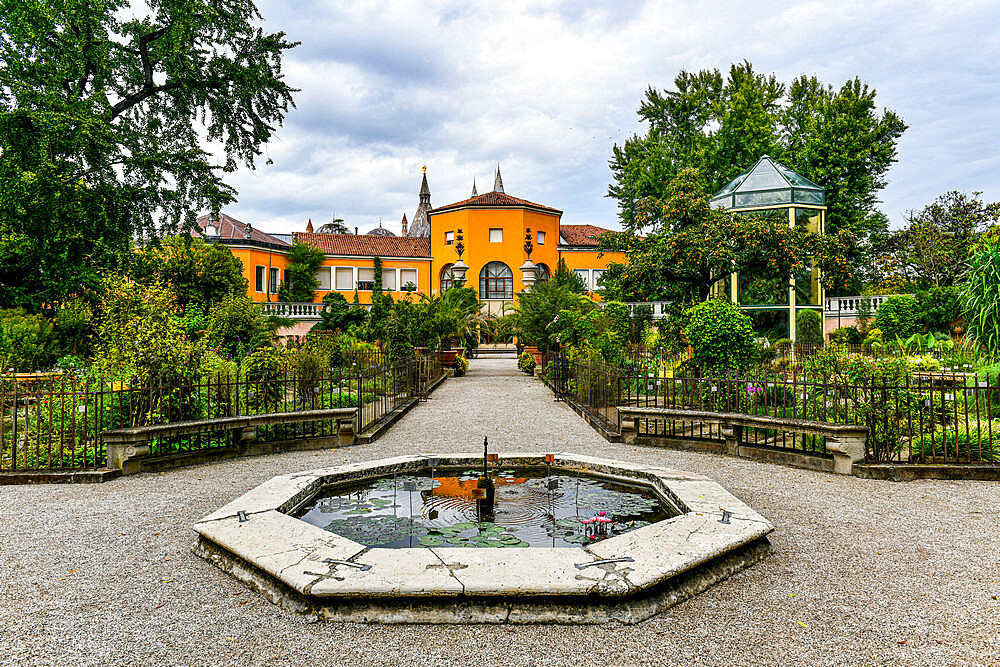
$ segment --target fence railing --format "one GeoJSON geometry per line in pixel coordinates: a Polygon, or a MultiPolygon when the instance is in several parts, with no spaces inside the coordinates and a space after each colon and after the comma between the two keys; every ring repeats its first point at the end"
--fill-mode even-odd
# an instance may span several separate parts
{"type": "MultiPolygon", "coordinates": [[[[432,383],[442,375],[440,357],[436,354],[387,362],[368,355],[342,367],[307,376],[288,371],[272,377],[251,379],[219,375],[188,383],[150,384],[88,380],[53,374],[30,377],[0,377],[0,472],[81,470],[105,467],[107,455],[100,436],[103,431],[139,426],[201,420],[247,414],[257,414],[345,407],[358,407],[358,431],[369,429],[407,400],[425,395],[432,383]]],[[[199,450],[228,448],[233,445],[225,434],[207,431],[193,436],[162,438],[153,442],[149,458],[168,457],[199,450]]],[[[269,425],[256,428],[255,440],[265,442],[336,435],[336,422],[328,421],[269,425]]]]}
{"type": "MultiPolygon", "coordinates": [[[[573,402],[610,430],[621,431],[618,407],[654,407],[775,417],[785,419],[865,426],[869,432],[866,455],[868,462],[1000,464],[1000,388],[996,377],[982,379],[967,373],[918,373],[896,382],[877,377],[852,380],[834,377],[812,378],[796,374],[761,374],[714,377],[670,377],[653,367],[630,369],[584,360],[571,360],[563,355],[552,355],[547,371],[555,393],[573,402]]],[[[778,428],[743,428],[744,445],[793,450],[807,454],[827,456],[823,437],[783,431],[778,428]]],[[[718,427],[710,423],[652,418],[640,420],[638,436],[691,440],[723,440],[718,427]]]]}

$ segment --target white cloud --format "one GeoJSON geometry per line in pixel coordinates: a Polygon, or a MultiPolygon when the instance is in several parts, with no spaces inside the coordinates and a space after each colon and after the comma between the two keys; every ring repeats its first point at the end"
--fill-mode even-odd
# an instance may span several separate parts
{"type": "Polygon", "coordinates": [[[421,166],[426,164],[435,206],[466,198],[475,176],[481,192],[492,187],[492,168],[500,161],[508,193],[562,209],[565,222],[616,225],[616,203],[606,198],[611,147],[641,128],[634,113],[648,84],[666,88],[680,69],[725,68],[743,58],[786,81],[805,72],[837,86],[856,75],[877,89],[879,105],[896,110],[911,127],[899,143],[900,161],[890,172],[884,208],[894,221],[949,189],[983,190],[987,199],[1000,200],[1000,132],[997,128],[1000,43],[1000,11],[994,3],[804,2],[763,7],[741,2],[549,2],[545,3],[403,2],[301,2],[265,0],[259,4],[269,27],[304,43],[286,57],[287,80],[303,91],[268,153],[275,163],[233,175],[241,200],[227,211],[262,228],[285,232],[303,228],[306,219],[325,220],[333,210],[352,227],[371,228],[381,215],[389,226],[416,208],[421,166]]]}

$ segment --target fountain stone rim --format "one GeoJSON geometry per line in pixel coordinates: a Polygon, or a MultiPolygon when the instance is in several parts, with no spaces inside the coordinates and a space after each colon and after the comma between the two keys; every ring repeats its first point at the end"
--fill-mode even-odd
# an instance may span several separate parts
{"type": "MultiPolygon", "coordinates": [[[[731,554],[766,543],[772,524],[713,480],[702,475],[667,468],[568,453],[556,453],[552,468],[647,485],[680,515],[579,548],[546,548],[504,549],[443,547],[395,549],[370,548],[289,515],[324,487],[426,468],[427,458],[438,458],[438,467],[474,465],[482,461],[482,455],[433,453],[348,464],[274,477],[194,524],[200,539],[194,551],[258,589],[273,601],[299,609],[325,610],[323,617],[346,618],[351,614],[324,606],[359,598],[367,601],[367,608],[391,597],[393,605],[430,598],[502,600],[559,599],[585,599],[590,606],[605,600],[616,604],[629,597],[648,596],[648,591],[731,554]],[[723,509],[730,513],[729,523],[721,523],[723,509]]],[[[503,466],[544,466],[544,453],[499,454],[503,466]]],[[[419,611],[393,616],[403,622],[420,621],[419,611]]],[[[756,558],[727,570],[704,587],[760,558],[756,558]]],[[[488,614],[470,614],[474,622],[490,622],[488,614]]],[[[645,605],[648,615],[653,615],[664,604],[645,605]]],[[[387,621],[369,612],[365,620],[387,621]]],[[[461,614],[448,622],[464,620],[461,614]]]]}

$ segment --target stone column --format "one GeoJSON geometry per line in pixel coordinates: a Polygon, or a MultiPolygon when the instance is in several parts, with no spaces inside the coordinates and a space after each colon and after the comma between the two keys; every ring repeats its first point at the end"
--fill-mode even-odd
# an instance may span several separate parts
{"type": "Polygon", "coordinates": [[[530,290],[536,281],[536,277],[537,267],[531,261],[529,257],[520,268],[522,275],[522,281],[525,290],[530,291],[530,290]]]}
{"type": "Polygon", "coordinates": [[[733,425],[722,423],[720,425],[722,434],[726,444],[726,453],[733,456],[739,456],[739,445],[742,433],[742,426],[738,425],[733,425]]]}
{"type": "Polygon", "coordinates": [[[859,434],[849,434],[833,436],[826,435],[826,449],[834,456],[834,472],[841,474],[853,474],[853,464],[865,461],[866,432],[859,434]]]}

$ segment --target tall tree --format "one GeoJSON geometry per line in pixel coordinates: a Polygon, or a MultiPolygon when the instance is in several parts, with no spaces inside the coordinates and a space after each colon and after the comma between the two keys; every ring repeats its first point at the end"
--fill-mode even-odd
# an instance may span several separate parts
{"type": "Polygon", "coordinates": [[[292,103],[293,89],[282,80],[281,63],[284,52],[294,46],[280,33],[266,33],[259,25],[262,17],[251,0],[149,0],[132,8],[125,0],[61,2],[50,0],[0,0],[0,191],[0,305],[17,304],[36,309],[49,306],[95,282],[101,268],[121,265],[134,237],[173,232],[194,222],[195,210],[217,209],[235,200],[236,192],[222,178],[241,164],[252,166],[292,103]],[[208,141],[220,144],[225,155],[221,163],[207,151],[208,141]]]}
{"type": "Polygon", "coordinates": [[[708,194],[716,191],[766,153],[826,188],[828,232],[850,231],[856,237],[855,260],[862,254],[871,235],[885,229],[885,217],[876,209],[878,192],[886,185],[885,175],[896,158],[896,142],[907,126],[892,110],[879,113],[875,105],[876,92],[856,78],[835,89],[813,77],[801,76],[786,86],[771,75],[760,74],[746,61],[732,65],[726,77],[717,70],[678,73],[674,90],[648,89],[637,114],[650,127],[645,135],[634,135],[621,146],[615,145],[610,163],[613,179],[607,195],[618,201],[623,226],[631,232],[643,228],[642,212],[664,199],[667,183],[683,169],[693,167],[702,173],[708,194]]]}
{"type": "Polygon", "coordinates": [[[188,235],[180,235],[167,238],[136,253],[132,274],[140,282],[149,283],[160,281],[170,286],[175,293],[177,304],[181,309],[187,311],[192,308],[206,315],[210,309],[228,298],[246,295],[248,280],[244,277],[242,262],[225,245],[218,243],[209,244],[199,238],[193,238],[188,235]]]}
{"type": "Polygon", "coordinates": [[[909,211],[907,226],[891,234],[887,248],[890,252],[889,258],[900,277],[921,287],[947,287],[956,285],[966,270],[970,258],[982,234],[1000,220],[1000,203],[986,203],[978,199],[982,192],[973,192],[971,196],[957,191],[951,191],[940,196],[931,204],[924,207],[920,212],[909,211]]]}

